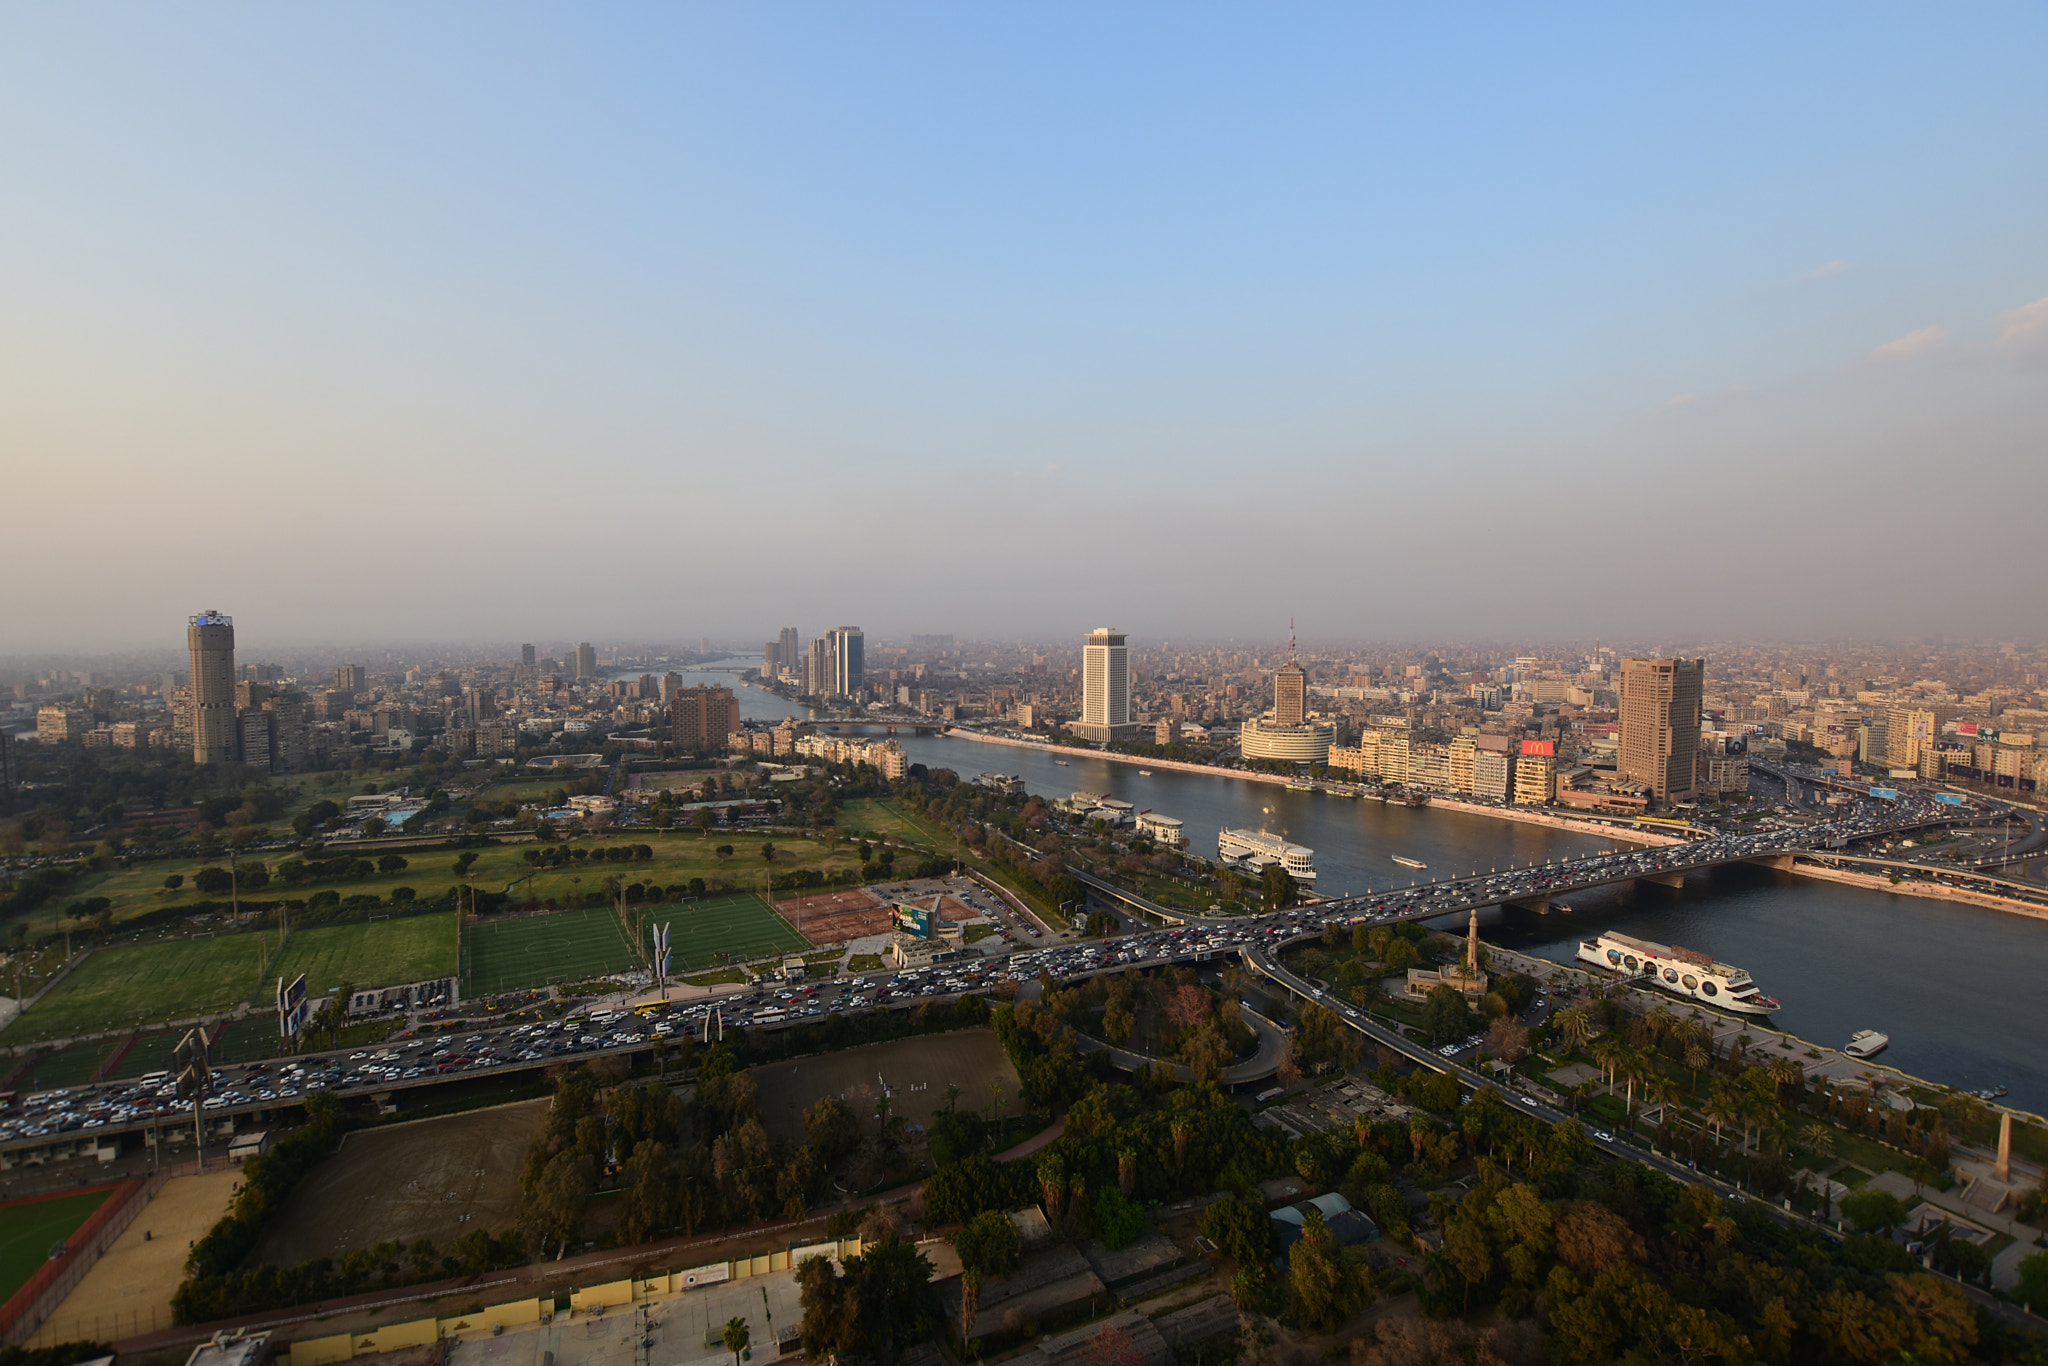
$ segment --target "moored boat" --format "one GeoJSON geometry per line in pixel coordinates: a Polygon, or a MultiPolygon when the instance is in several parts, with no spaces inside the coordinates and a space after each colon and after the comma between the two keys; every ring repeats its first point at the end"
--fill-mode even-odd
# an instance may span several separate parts
{"type": "Polygon", "coordinates": [[[1843,1051],[1847,1056],[1860,1059],[1869,1058],[1884,1050],[1889,1045],[1889,1036],[1878,1031],[1865,1029],[1855,1033],[1843,1051]]]}
{"type": "Polygon", "coordinates": [[[1765,1016],[1779,1009],[1779,1001],[1760,993],[1746,971],[1714,960],[1711,956],[1678,946],[1669,946],[1615,932],[1603,932],[1596,939],[1579,943],[1576,959],[1658,987],[1672,994],[1735,1013],[1765,1016]]]}
{"type": "Polygon", "coordinates": [[[1313,849],[1286,841],[1285,837],[1262,830],[1254,831],[1226,828],[1219,833],[1218,842],[1219,857],[1226,865],[1260,874],[1266,866],[1278,863],[1296,882],[1313,883],[1316,878],[1313,849]]]}

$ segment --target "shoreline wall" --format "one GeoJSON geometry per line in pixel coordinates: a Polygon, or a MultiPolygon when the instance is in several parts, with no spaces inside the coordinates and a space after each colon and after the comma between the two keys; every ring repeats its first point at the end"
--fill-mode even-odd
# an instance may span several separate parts
{"type": "MultiPolygon", "coordinates": [[[[1888,893],[1955,902],[2048,920],[2048,909],[1984,893],[1908,882],[1894,885],[1884,877],[1794,863],[1792,875],[1826,880],[1888,893]]],[[[1460,801],[1452,796],[1432,794],[1428,805],[1493,819],[1525,823],[1641,845],[1663,846],[1688,842],[1681,837],[1613,827],[1529,809],[1503,808],[1460,801]]],[[[1106,761],[1218,777],[1285,785],[1290,780],[1280,775],[1235,770],[1182,761],[1156,760],[1098,750],[1077,750],[958,729],[941,733],[946,737],[1057,754],[1067,751],[1106,761]]]]}

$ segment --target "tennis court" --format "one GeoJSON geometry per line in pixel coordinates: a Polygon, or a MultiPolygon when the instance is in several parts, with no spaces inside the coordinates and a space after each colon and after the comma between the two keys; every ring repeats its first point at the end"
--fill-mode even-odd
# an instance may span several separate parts
{"type": "Polygon", "coordinates": [[[675,976],[687,970],[803,952],[812,946],[767,902],[755,893],[743,893],[658,907],[644,915],[651,955],[653,925],[670,924],[671,971],[675,976]]]}
{"type": "Polygon", "coordinates": [[[560,981],[578,981],[624,971],[643,965],[612,909],[587,907],[479,923],[463,927],[462,993],[468,999],[560,981]]]}

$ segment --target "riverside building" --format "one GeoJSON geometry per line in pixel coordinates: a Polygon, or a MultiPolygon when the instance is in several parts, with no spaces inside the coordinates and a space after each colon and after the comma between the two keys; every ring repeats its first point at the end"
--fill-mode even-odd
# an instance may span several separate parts
{"type": "Polygon", "coordinates": [[[1130,660],[1126,634],[1111,628],[1099,628],[1089,634],[1084,645],[1082,679],[1082,717],[1071,729],[1081,738],[1101,743],[1131,736],[1138,728],[1132,724],[1130,660]]]}

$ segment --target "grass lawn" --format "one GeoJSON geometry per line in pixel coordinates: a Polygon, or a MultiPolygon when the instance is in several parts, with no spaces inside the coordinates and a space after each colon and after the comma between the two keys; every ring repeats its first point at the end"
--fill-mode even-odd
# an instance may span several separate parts
{"type": "Polygon", "coordinates": [[[455,913],[381,919],[370,923],[318,926],[294,931],[277,973],[289,980],[302,971],[307,975],[309,997],[318,997],[347,982],[357,987],[392,986],[455,975],[457,958],[455,913]]]}
{"type": "Polygon", "coordinates": [[[613,911],[608,908],[581,908],[538,915],[507,918],[465,927],[462,995],[467,999],[559,981],[587,980],[640,966],[640,959],[613,911]]]}
{"type": "Polygon", "coordinates": [[[812,947],[766,901],[751,892],[661,907],[643,913],[651,951],[653,925],[666,923],[671,926],[672,971],[678,973],[730,961],[743,962],[774,955],[795,955],[812,947]]]}
{"type": "Polygon", "coordinates": [[[850,834],[886,837],[897,841],[936,848],[956,842],[903,812],[893,802],[880,798],[855,798],[841,804],[837,818],[837,828],[850,834]]]}
{"type": "MultiPolygon", "coordinates": [[[[472,870],[475,886],[482,890],[567,903],[597,889],[607,876],[666,887],[687,884],[692,877],[724,878],[740,886],[750,886],[769,870],[759,853],[763,840],[773,840],[777,849],[775,873],[814,868],[826,872],[859,867],[858,848],[751,830],[714,827],[711,832],[638,830],[596,840],[578,839],[571,848],[645,844],[656,850],[653,860],[622,862],[575,860],[561,867],[537,870],[523,859],[523,852],[536,846],[527,843],[481,848],[472,870]],[[732,845],[735,854],[723,860],[715,852],[720,845],[732,845]]],[[[103,895],[111,900],[117,921],[146,911],[210,900],[192,887],[193,874],[202,866],[225,866],[225,858],[214,860],[162,860],[90,875],[64,891],[63,901],[103,895]],[[186,882],[176,893],[162,889],[166,876],[180,874],[186,882]]],[[[435,896],[459,884],[453,870],[459,850],[404,852],[408,867],[393,873],[374,873],[358,880],[324,880],[288,888],[275,881],[249,897],[258,900],[304,899],[319,890],[387,896],[394,887],[408,886],[423,896],[435,896]]],[[[323,857],[352,853],[375,859],[376,848],[352,849],[353,841],[337,841],[323,857]]],[[[243,860],[275,867],[294,855],[271,851],[243,860]]],[[[30,926],[33,933],[47,933],[54,922],[47,907],[30,926]]]]}
{"type": "Polygon", "coordinates": [[[275,934],[243,933],[112,947],[96,951],[36,1005],[22,1014],[0,1036],[9,1044],[224,1010],[248,1000],[260,985],[259,977],[276,942],[275,934]]]}
{"type": "Polygon", "coordinates": [[[0,1301],[18,1291],[47,1259],[53,1245],[73,1234],[112,1192],[104,1190],[0,1206],[0,1301]]]}

